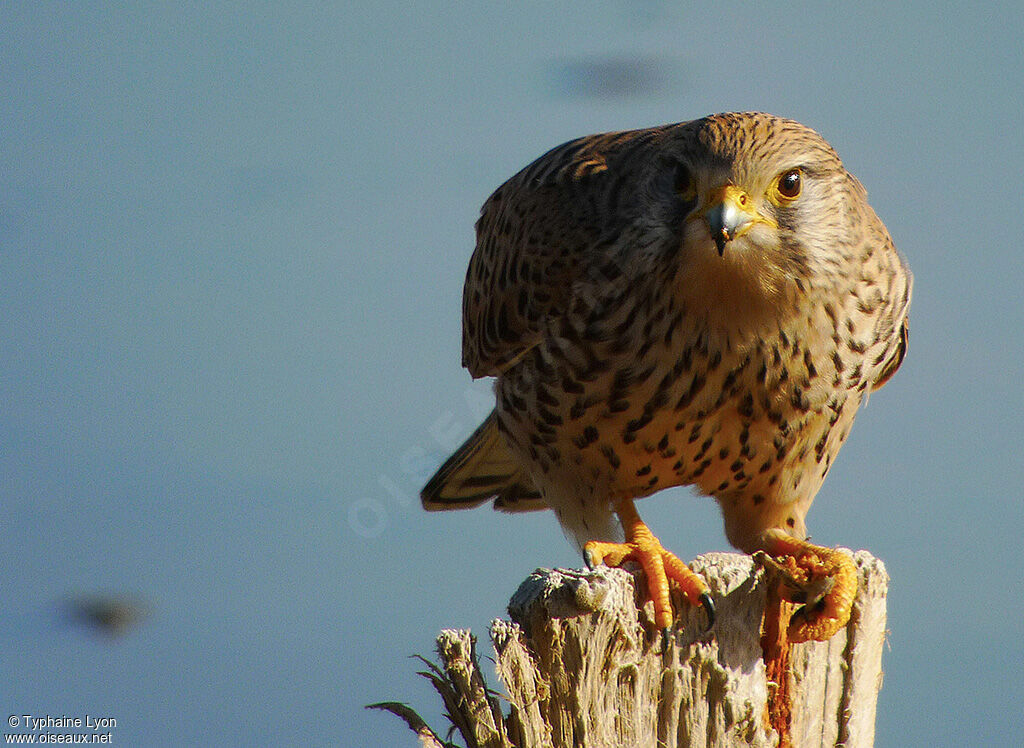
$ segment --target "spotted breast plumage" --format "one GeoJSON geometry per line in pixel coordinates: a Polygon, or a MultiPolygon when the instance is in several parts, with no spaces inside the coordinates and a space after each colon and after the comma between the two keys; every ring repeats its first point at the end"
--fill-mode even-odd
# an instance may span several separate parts
{"type": "Polygon", "coordinates": [[[667,579],[677,582],[691,602],[713,607],[704,582],[658,542],[637,516],[632,500],[674,485],[692,485],[718,500],[729,541],[743,551],[793,556],[809,573],[830,580],[819,599],[809,600],[790,628],[793,640],[827,638],[846,622],[856,587],[855,571],[847,555],[806,542],[805,516],[848,432],[859,406],[897,370],[906,351],[912,276],[859,184],[820,135],[799,123],[761,113],[728,113],[668,126],[583,137],[549,151],[499,188],[484,204],[463,298],[463,363],[474,377],[496,376],[496,408],[423,490],[426,509],[464,508],[492,499],[496,508],[512,511],[550,507],[592,563],[637,560],[644,569],[660,627],[672,623],[667,579]]]}

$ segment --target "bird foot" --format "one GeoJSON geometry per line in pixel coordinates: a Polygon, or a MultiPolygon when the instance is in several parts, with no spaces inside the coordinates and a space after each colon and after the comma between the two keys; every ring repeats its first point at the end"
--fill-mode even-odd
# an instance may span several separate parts
{"type": "Polygon", "coordinates": [[[663,639],[667,639],[673,620],[668,580],[674,581],[692,605],[702,605],[708,617],[708,630],[713,626],[715,615],[714,603],[705,582],[675,555],[665,549],[641,522],[642,531],[635,527],[631,538],[624,543],[613,543],[594,541],[586,543],[584,547],[584,557],[588,567],[593,568],[600,564],[617,567],[628,561],[636,561],[644,571],[648,593],[654,604],[656,625],[663,631],[663,639]]]}
{"type": "Polygon", "coordinates": [[[774,572],[778,580],[780,597],[784,600],[799,605],[790,619],[787,629],[787,638],[790,643],[827,640],[848,624],[858,587],[856,566],[847,554],[835,549],[818,546],[781,534],[771,536],[766,544],[769,553],[759,551],[754,558],[774,572]]]}

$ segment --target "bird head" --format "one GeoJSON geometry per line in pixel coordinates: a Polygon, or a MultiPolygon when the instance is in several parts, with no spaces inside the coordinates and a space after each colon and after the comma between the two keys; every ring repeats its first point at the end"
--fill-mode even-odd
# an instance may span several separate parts
{"type": "Polygon", "coordinates": [[[834,150],[816,132],[796,122],[762,113],[717,115],[667,128],[661,133],[658,185],[661,194],[659,219],[668,237],[681,287],[719,295],[724,305],[745,301],[754,309],[771,305],[819,283],[830,283],[843,245],[853,241],[847,192],[855,181],[845,170],[834,150]]]}

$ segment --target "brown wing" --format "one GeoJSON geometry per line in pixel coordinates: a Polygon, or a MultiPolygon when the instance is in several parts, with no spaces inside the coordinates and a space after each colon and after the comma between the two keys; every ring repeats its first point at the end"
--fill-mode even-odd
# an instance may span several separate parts
{"type": "Polygon", "coordinates": [[[876,336],[892,340],[881,358],[874,363],[880,367],[872,383],[872,391],[878,390],[888,382],[900,367],[907,353],[909,341],[909,320],[908,313],[913,287],[913,276],[905,260],[895,247],[891,237],[880,219],[867,202],[867,191],[856,177],[847,173],[848,180],[861,211],[861,219],[868,227],[868,244],[876,248],[873,254],[873,261],[879,263],[878,275],[883,279],[884,288],[882,294],[891,297],[892,305],[888,313],[880,316],[877,323],[876,336]]]}
{"type": "Polygon", "coordinates": [[[662,128],[590,136],[569,142],[553,149],[506,182],[486,202],[476,226],[477,244],[468,269],[463,297],[463,363],[474,377],[497,375],[515,363],[542,339],[547,319],[561,315],[570,303],[574,284],[585,270],[588,258],[615,239],[623,223],[621,202],[628,200],[631,156],[660,132],[662,128]]]}
{"type": "Polygon", "coordinates": [[[898,370],[904,359],[908,348],[909,338],[909,318],[904,318],[899,334],[899,339],[892,353],[884,365],[884,367],[874,383],[872,389],[877,390],[884,386],[898,370]]]}

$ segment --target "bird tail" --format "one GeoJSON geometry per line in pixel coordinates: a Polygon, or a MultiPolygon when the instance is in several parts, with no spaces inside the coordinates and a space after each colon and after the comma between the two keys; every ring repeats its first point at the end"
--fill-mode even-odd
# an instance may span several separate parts
{"type": "Polygon", "coordinates": [[[530,479],[515,460],[498,428],[496,416],[493,411],[469,438],[442,466],[421,491],[421,498],[424,509],[431,511],[472,508],[494,498],[494,509],[511,512],[534,510],[548,508],[530,479]]]}

